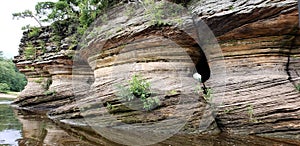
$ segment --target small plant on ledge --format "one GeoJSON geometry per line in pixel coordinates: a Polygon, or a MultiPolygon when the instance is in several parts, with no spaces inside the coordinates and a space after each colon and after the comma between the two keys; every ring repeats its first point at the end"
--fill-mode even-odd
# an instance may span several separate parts
{"type": "Polygon", "coordinates": [[[50,96],[55,95],[58,93],[55,91],[48,90],[44,92],[45,97],[46,96],[50,96]]]}
{"type": "Polygon", "coordinates": [[[144,110],[149,111],[160,105],[160,101],[158,97],[151,97],[151,95],[153,95],[150,89],[150,83],[143,79],[141,75],[133,75],[132,79],[130,80],[129,81],[129,87],[118,86],[118,91],[119,89],[118,95],[120,99],[126,102],[133,102],[137,100],[141,102],[144,110]]]}
{"type": "Polygon", "coordinates": [[[299,91],[300,93],[300,83],[298,83],[295,87],[297,91],[299,91]]]}
{"type": "Polygon", "coordinates": [[[36,58],[36,48],[31,45],[29,45],[26,49],[25,47],[24,54],[26,60],[31,60],[36,58]]]}
{"type": "Polygon", "coordinates": [[[38,27],[31,27],[29,30],[28,36],[29,38],[34,37],[36,37],[40,35],[41,29],[38,27]]]}

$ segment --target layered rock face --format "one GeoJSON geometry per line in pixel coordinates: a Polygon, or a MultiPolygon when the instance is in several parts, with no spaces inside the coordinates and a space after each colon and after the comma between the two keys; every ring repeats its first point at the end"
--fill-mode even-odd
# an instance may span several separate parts
{"type": "Polygon", "coordinates": [[[199,2],[195,5],[191,6],[193,12],[198,14],[199,18],[204,19],[217,36],[223,53],[226,66],[227,76],[227,84],[224,97],[217,96],[214,98],[222,98],[223,105],[219,107],[217,117],[218,123],[223,130],[231,133],[244,134],[256,134],[283,137],[299,138],[300,124],[300,118],[299,101],[300,95],[297,86],[299,86],[300,78],[299,74],[300,70],[300,52],[298,40],[299,36],[298,22],[297,1],[240,1],[236,2],[224,1],[220,1],[216,3],[209,1],[199,2]],[[209,7],[213,8],[213,11],[209,11],[209,7]]]}
{"type": "MultiPolygon", "coordinates": [[[[99,133],[103,136],[116,142],[129,145],[141,145],[155,143],[159,142],[181,131],[185,132],[214,133],[218,132],[210,107],[202,97],[199,97],[199,91],[196,90],[199,83],[192,76],[197,71],[204,75],[202,79],[209,78],[210,70],[207,63],[207,59],[194,38],[188,33],[192,30],[186,32],[170,25],[166,25],[158,26],[149,20],[149,15],[145,15],[145,9],[141,6],[136,9],[138,15],[134,15],[135,22],[124,14],[128,6],[122,6],[114,9],[108,15],[110,21],[104,22],[99,22],[90,33],[95,33],[95,37],[91,39],[87,35],[88,45],[83,47],[79,52],[77,56],[78,60],[74,60],[73,77],[77,80],[88,81],[89,77],[83,78],[82,73],[86,74],[86,68],[90,67],[91,71],[94,75],[94,81],[90,88],[89,92],[85,98],[76,98],[78,100],[72,104],[55,109],[49,113],[50,118],[56,121],[73,125],[84,125],[99,133]],[[142,97],[136,96],[136,99],[131,101],[125,99],[131,96],[127,94],[135,86],[131,83],[134,79],[135,75],[150,83],[151,92],[147,100],[152,100],[150,105],[150,112],[145,102],[138,99],[142,97]],[[140,133],[148,133],[141,137],[140,133]],[[123,26],[122,30],[117,26],[123,26]],[[109,34],[108,31],[113,33],[109,34]]],[[[191,18],[184,19],[186,27],[193,24],[191,18]]],[[[158,5],[162,3],[155,3],[158,5]]]]}
{"type": "Polygon", "coordinates": [[[27,77],[28,83],[24,90],[20,94],[18,99],[14,102],[18,107],[26,109],[33,111],[49,111],[49,110],[66,104],[67,103],[71,102],[73,94],[72,85],[72,66],[73,64],[72,57],[75,53],[72,47],[69,48],[70,43],[61,41],[63,44],[59,46],[60,40],[58,44],[50,40],[54,36],[50,27],[44,27],[39,29],[41,30],[34,36],[30,36],[30,31],[25,32],[21,42],[19,51],[20,55],[15,57],[16,65],[20,72],[24,73],[27,77]]]}
{"type": "MultiPolygon", "coordinates": [[[[262,0],[250,1],[246,0],[236,1],[225,0],[219,1],[208,0],[204,1],[192,1],[188,4],[187,8],[197,16],[192,18],[181,11],[177,14],[166,19],[158,18],[150,14],[160,9],[149,9],[136,5],[122,5],[113,9],[107,14],[107,18],[95,23],[84,38],[83,44],[73,61],[68,57],[73,51],[63,50],[53,54],[49,52],[43,55],[40,60],[28,61],[17,57],[17,65],[27,76],[29,83],[16,102],[21,107],[26,107],[33,110],[42,109],[54,109],[47,114],[54,121],[81,128],[87,131],[95,131],[110,139],[123,144],[145,144],[145,141],[154,142],[160,137],[167,138],[165,134],[151,135],[143,134],[145,139],[130,139],[146,131],[150,133],[154,131],[176,133],[178,128],[187,133],[214,133],[218,131],[214,117],[220,129],[226,132],[240,134],[255,134],[298,139],[300,129],[299,92],[297,88],[300,82],[300,58],[297,4],[295,0],[280,1],[262,0]],[[124,101],[134,75],[140,75],[142,79],[150,83],[151,87],[151,94],[148,98],[156,98],[160,101],[150,108],[151,112],[146,110],[142,101],[124,101]],[[198,90],[199,83],[191,77],[197,71],[202,75],[206,85],[209,89],[209,94],[205,95],[206,102],[198,90]],[[206,23],[217,37],[220,47],[214,43],[210,33],[201,23],[200,18],[206,23]],[[46,87],[48,78],[52,80],[52,84],[46,87]]],[[[157,1],[156,6],[161,4],[157,1]]]]}

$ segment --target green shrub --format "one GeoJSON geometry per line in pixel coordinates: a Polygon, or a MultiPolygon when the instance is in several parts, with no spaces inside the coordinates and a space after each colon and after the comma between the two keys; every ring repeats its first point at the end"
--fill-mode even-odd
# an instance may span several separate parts
{"type": "Polygon", "coordinates": [[[175,95],[179,93],[175,90],[170,90],[170,92],[169,90],[167,94],[171,95],[175,95]]]}
{"type": "Polygon", "coordinates": [[[0,93],[7,93],[10,89],[9,85],[5,83],[0,83],[0,93]]]}
{"type": "Polygon", "coordinates": [[[36,57],[36,48],[30,45],[26,48],[25,48],[24,53],[25,59],[28,59],[26,60],[31,59],[35,59],[36,57]]]}
{"type": "Polygon", "coordinates": [[[204,92],[207,93],[203,95],[204,99],[209,103],[211,103],[212,99],[212,89],[210,88],[207,88],[203,90],[207,90],[204,92]]]}
{"type": "Polygon", "coordinates": [[[300,83],[296,85],[295,87],[300,93],[300,83]]]}
{"type": "Polygon", "coordinates": [[[41,31],[41,29],[37,27],[31,27],[30,30],[29,34],[28,32],[28,37],[31,37],[29,38],[34,37],[40,36],[39,35],[41,31]]]}
{"type": "Polygon", "coordinates": [[[33,67],[25,66],[25,69],[30,69],[28,70],[34,71],[35,68],[32,66],[33,67]]]}
{"type": "Polygon", "coordinates": [[[141,101],[143,105],[143,109],[144,109],[147,111],[149,111],[160,104],[160,102],[159,98],[155,97],[150,97],[152,94],[150,88],[150,83],[148,82],[139,75],[133,75],[132,79],[130,80],[129,81],[129,87],[118,86],[119,91],[118,94],[119,98],[122,100],[129,102],[133,101],[137,99],[141,101]]]}
{"type": "Polygon", "coordinates": [[[58,93],[55,91],[48,90],[44,92],[44,95],[47,96],[56,95],[58,93]]]}
{"type": "Polygon", "coordinates": [[[249,118],[249,122],[255,123],[260,122],[255,118],[254,114],[254,110],[253,105],[248,105],[247,110],[247,111],[249,118]]]}
{"type": "Polygon", "coordinates": [[[133,79],[129,81],[130,88],[129,89],[132,94],[136,97],[139,98],[144,99],[148,98],[151,94],[150,89],[150,83],[143,79],[142,78],[140,75],[135,75],[131,78],[133,79]]]}

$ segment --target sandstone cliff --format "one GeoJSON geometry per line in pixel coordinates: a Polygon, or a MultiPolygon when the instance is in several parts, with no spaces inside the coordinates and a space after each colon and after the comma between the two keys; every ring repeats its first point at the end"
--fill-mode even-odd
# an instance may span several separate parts
{"type": "MultiPolygon", "coordinates": [[[[44,54],[38,51],[34,59],[26,59],[23,50],[29,46],[20,45],[20,56],[16,57],[16,63],[21,72],[25,73],[29,83],[15,102],[18,106],[31,110],[47,110],[50,118],[57,122],[81,128],[88,132],[100,128],[108,137],[118,141],[122,141],[122,136],[110,135],[116,132],[104,128],[111,127],[124,130],[129,125],[143,131],[153,130],[153,123],[162,121],[162,126],[167,130],[174,126],[186,133],[197,132],[213,133],[218,131],[218,127],[225,132],[240,134],[255,134],[298,139],[300,129],[299,92],[296,88],[300,81],[300,59],[298,19],[297,10],[297,1],[293,0],[282,1],[260,0],[251,1],[245,0],[237,1],[223,0],[216,2],[212,0],[204,1],[190,1],[186,8],[196,16],[191,17],[183,10],[177,15],[163,21],[154,19],[144,7],[137,5],[122,5],[114,8],[107,14],[108,20],[95,23],[95,27],[90,31],[76,55],[72,58],[74,52],[73,48],[69,49],[64,40],[54,53],[49,47],[55,46],[49,42],[44,46],[49,48],[44,54]],[[146,112],[140,107],[132,107],[124,102],[118,100],[118,91],[117,85],[127,85],[131,77],[137,73],[141,74],[151,85],[161,103],[154,107],[152,112],[146,112]],[[211,88],[211,94],[212,100],[203,100],[206,95],[200,96],[194,92],[198,84],[191,76],[196,71],[200,72],[205,81],[206,86],[211,88]],[[205,47],[212,44],[202,41],[212,36],[201,23],[200,19],[206,23],[216,36],[219,42],[220,51],[215,43],[212,48],[205,47]],[[214,117],[218,123],[217,128],[214,117]],[[180,102],[182,98],[186,102],[180,102]]],[[[30,40],[25,38],[23,43],[44,38],[42,34],[30,40]]],[[[131,134],[136,136],[140,134],[133,130],[131,134]]],[[[155,134],[145,138],[156,139],[155,134]]],[[[141,144],[132,139],[132,144],[141,144]]],[[[32,43],[37,48],[41,45],[32,43]]]]}
{"type": "Polygon", "coordinates": [[[210,1],[201,2],[191,7],[193,12],[198,14],[199,18],[204,19],[217,36],[223,53],[226,64],[226,70],[227,84],[225,94],[222,98],[223,104],[220,108],[216,119],[224,131],[236,133],[254,134],[298,138],[299,130],[299,100],[300,95],[297,89],[299,85],[300,80],[299,76],[300,52],[298,40],[299,36],[297,4],[296,1],[259,1],[241,1],[237,2],[221,1],[214,3],[210,1]],[[208,7],[214,8],[210,12],[208,7]]]}

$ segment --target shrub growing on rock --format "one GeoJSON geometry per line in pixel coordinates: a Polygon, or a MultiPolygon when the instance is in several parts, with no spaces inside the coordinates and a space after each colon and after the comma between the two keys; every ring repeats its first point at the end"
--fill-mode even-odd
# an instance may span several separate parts
{"type": "Polygon", "coordinates": [[[147,111],[149,111],[159,105],[160,105],[160,101],[158,97],[151,97],[152,94],[150,86],[150,83],[144,79],[143,79],[141,75],[133,75],[132,79],[130,80],[129,81],[129,87],[118,86],[119,93],[118,94],[119,98],[124,101],[129,102],[131,102],[137,99],[141,101],[143,105],[143,109],[147,111]]]}

